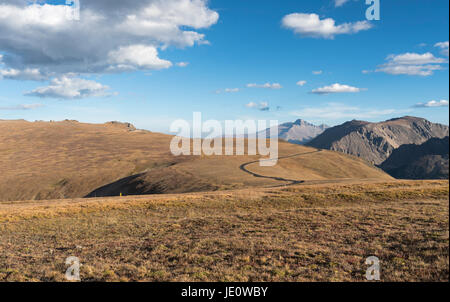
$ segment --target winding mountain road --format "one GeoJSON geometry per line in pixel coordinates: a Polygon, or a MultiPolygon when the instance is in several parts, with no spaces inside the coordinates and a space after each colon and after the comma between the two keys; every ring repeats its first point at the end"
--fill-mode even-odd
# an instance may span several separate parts
{"type": "MultiPolygon", "coordinates": [[[[261,175],[251,171],[247,168],[248,165],[253,164],[259,162],[259,160],[255,160],[247,163],[242,164],[240,167],[241,170],[255,177],[262,178],[271,179],[279,181],[288,182],[288,184],[282,185],[280,186],[289,186],[303,183],[306,181],[304,180],[295,180],[283,178],[282,177],[270,176],[261,175]]],[[[305,153],[300,153],[282,157],[279,157],[278,160],[281,160],[300,156],[305,155],[321,152],[323,150],[316,150],[318,151],[314,151],[305,153]]]]}

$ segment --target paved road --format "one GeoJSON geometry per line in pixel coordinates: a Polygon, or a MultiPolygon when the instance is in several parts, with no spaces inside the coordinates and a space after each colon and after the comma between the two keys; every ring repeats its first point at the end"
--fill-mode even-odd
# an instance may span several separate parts
{"type": "MultiPolygon", "coordinates": [[[[289,186],[303,183],[306,181],[304,180],[296,180],[288,179],[280,177],[272,176],[267,176],[259,174],[256,173],[249,170],[248,170],[247,166],[251,164],[259,162],[259,160],[255,160],[257,161],[253,161],[246,163],[242,164],[240,167],[241,170],[255,177],[262,178],[271,179],[279,181],[288,182],[288,184],[280,185],[281,186],[289,186]]],[[[310,154],[321,152],[321,150],[317,150],[319,151],[315,151],[304,153],[300,153],[292,155],[277,158],[279,159],[277,160],[281,160],[300,156],[310,154]]]]}

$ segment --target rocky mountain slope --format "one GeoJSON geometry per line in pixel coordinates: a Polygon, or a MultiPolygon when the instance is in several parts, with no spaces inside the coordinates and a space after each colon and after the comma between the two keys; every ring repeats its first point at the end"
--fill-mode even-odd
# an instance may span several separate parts
{"type": "Polygon", "coordinates": [[[380,165],[381,168],[395,178],[408,179],[448,179],[449,175],[449,137],[442,138],[444,139],[433,138],[420,145],[411,144],[403,145],[394,151],[388,159],[380,165]]]}
{"type": "MultiPolygon", "coordinates": [[[[294,122],[283,123],[278,126],[278,137],[283,140],[291,143],[300,144],[305,144],[324,132],[324,131],[330,127],[324,124],[317,126],[301,119],[299,119],[294,122]]],[[[266,134],[269,138],[270,129],[266,129],[266,134]]]]}
{"type": "Polygon", "coordinates": [[[323,133],[307,144],[316,148],[333,150],[357,156],[378,165],[385,161],[392,153],[396,149],[402,145],[407,144],[421,144],[434,137],[441,138],[449,135],[449,128],[445,125],[433,123],[421,118],[407,116],[382,122],[372,123],[354,120],[328,129],[323,133]]]}

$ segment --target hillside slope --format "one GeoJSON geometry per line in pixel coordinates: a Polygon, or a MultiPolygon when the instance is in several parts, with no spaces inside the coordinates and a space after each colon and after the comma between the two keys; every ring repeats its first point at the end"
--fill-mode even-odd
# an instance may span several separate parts
{"type": "Polygon", "coordinates": [[[85,124],[74,121],[51,122],[0,121],[0,200],[35,200],[117,195],[167,193],[179,193],[265,186],[279,186],[290,182],[273,179],[277,177],[293,180],[307,181],[311,180],[320,181],[339,179],[392,179],[387,174],[357,158],[330,151],[315,152],[317,149],[281,142],[279,146],[279,157],[296,155],[298,156],[283,159],[274,167],[260,167],[258,163],[251,163],[258,160],[261,156],[190,156],[174,157],[170,152],[169,147],[172,136],[134,129],[133,125],[117,123],[97,124],[85,124]],[[247,169],[252,172],[271,177],[258,177],[240,168],[244,164],[248,164],[247,169]],[[108,190],[99,190],[106,186],[108,190]]]}
{"type": "Polygon", "coordinates": [[[448,179],[449,175],[449,137],[442,138],[444,139],[433,138],[420,145],[411,144],[403,145],[394,151],[388,159],[380,165],[382,169],[394,177],[404,179],[448,179]]]}
{"type": "Polygon", "coordinates": [[[367,281],[365,277],[367,255],[375,255],[382,260],[382,281],[419,281],[424,282],[449,281],[449,218],[449,181],[385,181],[336,184],[300,185],[277,188],[255,188],[217,192],[61,200],[0,202],[0,281],[65,281],[67,266],[64,261],[70,255],[81,259],[80,277],[83,282],[101,281],[196,282],[305,282],[367,281]]]}
{"type": "Polygon", "coordinates": [[[327,149],[357,156],[375,164],[380,164],[388,158],[393,150],[404,144],[421,144],[433,137],[442,138],[449,135],[449,130],[447,126],[430,122],[421,118],[407,116],[377,123],[371,123],[363,121],[351,121],[335,127],[328,129],[309,143],[307,145],[317,148],[327,149]]]}

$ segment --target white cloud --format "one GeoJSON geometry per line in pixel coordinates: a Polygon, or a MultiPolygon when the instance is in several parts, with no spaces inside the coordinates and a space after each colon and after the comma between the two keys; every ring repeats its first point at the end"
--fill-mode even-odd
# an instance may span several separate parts
{"type": "Polygon", "coordinates": [[[187,67],[189,64],[189,62],[179,62],[175,64],[179,67],[187,67]]]}
{"type": "Polygon", "coordinates": [[[409,75],[428,76],[432,75],[434,71],[443,69],[442,66],[438,65],[384,65],[374,71],[379,72],[384,72],[388,74],[397,75],[409,75]]]}
{"type": "Polygon", "coordinates": [[[419,108],[423,108],[440,107],[447,107],[449,106],[449,102],[448,100],[444,100],[438,101],[433,100],[425,103],[419,103],[414,106],[414,107],[419,108]]]}
{"type": "Polygon", "coordinates": [[[394,64],[411,65],[434,64],[446,63],[448,61],[442,58],[437,58],[432,54],[428,52],[423,54],[412,53],[408,53],[397,55],[391,55],[387,57],[387,59],[390,63],[394,64]]]}
{"type": "Polygon", "coordinates": [[[360,21],[352,23],[344,23],[336,26],[336,22],[332,18],[320,19],[319,15],[316,14],[294,13],[285,16],[282,20],[283,26],[292,30],[299,35],[307,37],[324,38],[332,39],[335,36],[341,34],[352,34],[372,28],[372,24],[367,21],[360,21]]]}
{"type": "Polygon", "coordinates": [[[436,57],[432,54],[428,52],[423,54],[412,53],[408,53],[397,55],[390,55],[385,59],[389,62],[379,66],[375,71],[395,75],[409,75],[428,76],[432,75],[434,71],[443,69],[444,68],[440,65],[449,62],[445,59],[436,57]]]}
{"type": "Polygon", "coordinates": [[[54,75],[60,77],[68,73],[87,74],[96,74],[127,71],[129,68],[147,70],[158,69],[170,67],[171,63],[157,57],[157,49],[165,49],[170,46],[183,48],[205,43],[205,35],[199,31],[217,23],[219,17],[218,13],[208,8],[208,0],[150,0],[132,1],[106,0],[84,1],[81,6],[80,21],[66,19],[66,5],[28,4],[29,1],[9,0],[0,4],[0,31],[2,35],[0,42],[0,51],[3,55],[3,62],[7,69],[21,70],[36,69],[43,75],[54,75]]]}
{"type": "Polygon", "coordinates": [[[242,89],[238,88],[226,88],[222,90],[221,89],[217,90],[216,89],[216,94],[227,93],[236,93],[240,91],[242,89]]]}
{"type": "Polygon", "coordinates": [[[158,58],[158,52],[156,48],[152,46],[140,45],[130,45],[132,46],[121,47],[117,50],[111,51],[108,55],[111,66],[108,68],[111,70],[135,70],[139,69],[146,70],[155,70],[168,68],[172,66],[172,62],[158,58]]]}
{"type": "Polygon", "coordinates": [[[312,74],[316,75],[320,75],[324,72],[322,70],[318,70],[316,71],[312,71],[312,74]]]}
{"type": "Polygon", "coordinates": [[[303,118],[313,118],[333,120],[348,119],[364,119],[375,118],[381,116],[394,114],[395,113],[400,113],[393,109],[378,110],[376,109],[363,109],[359,107],[355,106],[348,106],[343,104],[335,103],[330,103],[322,107],[315,107],[305,108],[298,111],[292,112],[292,115],[297,116],[303,118]]]}
{"type": "Polygon", "coordinates": [[[271,83],[259,84],[251,83],[246,85],[247,88],[259,88],[276,89],[280,89],[283,87],[278,83],[271,83]]]}
{"type": "Polygon", "coordinates": [[[11,69],[0,69],[0,79],[8,79],[21,80],[42,81],[46,80],[48,77],[47,75],[43,75],[37,68],[27,68],[23,70],[11,69]]]}
{"type": "Polygon", "coordinates": [[[301,80],[297,82],[296,85],[301,86],[303,86],[308,82],[304,80],[301,80]]]}
{"type": "Polygon", "coordinates": [[[350,86],[337,83],[336,83],[329,86],[327,86],[315,89],[311,91],[311,93],[316,94],[322,94],[341,93],[356,93],[366,89],[364,89],[350,86]]]}
{"type": "Polygon", "coordinates": [[[441,48],[441,53],[446,56],[448,57],[449,55],[449,41],[444,41],[446,42],[440,42],[435,44],[434,46],[440,48],[441,48]]]}
{"type": "Polygon", "coordinates": [[[261,111],[269,111],[270,108],[268,102],[261,102],[259,103],[251,102],[245,105],[248,108],[257,109],[261,111]]]}
{"type": "Polygon", "coordinates": [[[28,110],[35,109],[45,106],[41,104],[20,104],[20,105],[5,107],[0,107],[0,110],[28,110]]]}
{"type": "Polygon", "coordinates": [[[87,80],[79,78],[73,78],[64,76],[60,78],[56,78],[52,80],[49,86],[36,88],[32,91],[26,93],[25,95],[30,96],[34,96],[44,98],[78,99],[82,98],[93,97],[106,97],[114,94],[108,91],[109,87],[101,84],[97,82],[91,80],[87,80]]]}
{"type": "Polygon", "coordinates": [[[339,7],[344,5],[346,3],[350,1],[348,0],[335,0],[335,7],[339,7]]]}

